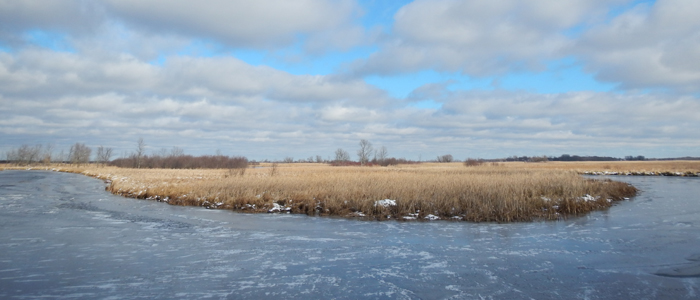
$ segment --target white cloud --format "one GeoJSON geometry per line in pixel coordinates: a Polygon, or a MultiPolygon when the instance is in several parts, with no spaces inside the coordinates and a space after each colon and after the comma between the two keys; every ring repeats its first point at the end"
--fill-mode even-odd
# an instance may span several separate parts
{"type": "MultiPolygon", "coordinates": [[[[345,0],[330,1],[326,0],[307,0],[297,1],[275,0],[252,1],[238,0],[218,0],[203,2],[178,0],[119,0],[109,2],[109,12],[127,23],[154,33],[168,33],[216,40],[233,47],[247,47],[261,48],[286,46],[295,42],[300,34],[311,35],[330,31],[341,28],[360,28],[351,26],[350,21],[352,16],[359,11],[355,1],[345,0]]],[[[333,46],[345,47],[346,41],[339,40],[333,46]]]]}
{"type": "Polygon", "coordinates": [[[571,41],[564,35],[564,30],[603,14],[605,6],[624,1],[588,1],[584,0],[568,1],[529,1],[525,2],[513,0],[503,1],[470,0],[466,1],[448,0],[429,1],[425,0],[417,0],[400,9],[395,16],[395,21],[392,38],[383,45],[381,51],[367,59],[357,62],[351,67],[352,71],[361,74],[389,74],[426,69],[433,69],[452,72],[456,71],[478,76],[496,75],[519,70],[543,70],[545,61],[561,56],[560,50],[571,41]]]}
{"type": "Polygon", "coordinates": [[[12,34],[26,30],[39,29],[43,29],[61,31],[68,31],[79,34],[88,33],[100,23],[103,16],[98,2],[75,0],[55,0],[51,1],[35,0],[25,0],[21,1],[5,0],[0,0],[0,17],[3,21],[0,24],[0,34],[12,34]]]}
{"type": "Polygon", "coordinates": [[[355,26],[352,17],[358,10],[354,1],[211,1],[201,9],[192,8],[195,2],[155,1],[86,2],[54,1],[0,2],[0,26],[0,42],[15,43],[30,28],[65,31],[74,51],[58,52],[33,46],[13,46],[11,51],[0,50],[0,139],[16,144],[58,140],[69,144],[78,141],[112,146],[128,152],[138,137],[144,137],[152,148],[179,146],[194,154],[212,153],[216,149],[260,159],[332,154],[339,146],[353,152],[360,138],[369,138],[376,146],[387,145],[391,156],[428,159],[451,152],[456,158],[554,154],[630,155],[667,152],[670,145],[686,156],[700,146],[700,100],[691,94],[698,91],[700,63],[698,21],[694,17],[693,2],[656,1],[652,6],[639,5],[607,20],[609,5],[628,1],[467,1],[445,0],[412,2],[397,13],[392,33],[381,43],[379,52],[353,65],[357,74],[385,74],[430,69],[461,72],[473,76],[499,75],[518,70],[540,70],[552,59],[572,55],[599,79],[619,83],[623,89],[658,87],[671,89],[672,93],[630,91],[626,93],[580,92],[540,94],[517,91],[454,91],[455,81],[430,83],[414,90],[406,100],[392,99],[386,92],[355,77],[340,75],[296,75],[264,65],[252,65],[221,52],[205,57],[179,51],[199,41],[213,47],[257,47],[269,49],[297,44],[310,53],[320,53],[330,48],[347,48],[367,40],[366,29],[355,26]],[[420,109],[415,102],[432,99],[442,108],[420,109]],[[583,28],[579,36],[564,33],[577,25],[583,28]],[[82,29],[77,24],[88,24],[92,29],[82,29]],[[40,19],[54,9],[55,15],[40,19]]]}
{"type": "Polygon", "coordinates": [[[597,78],[603,81],[619,83],[622,89],[664,88],[686,92],[700,92],[700,19],[697,12],[700,11],[700,2],[691,0],[658,0],[653,5],[641,4],[617,16],[607,23],[596,26],[588,31],[566,51],[580,57],[586,65],[587,70],[597,74],[597,78]]]}
{"type": "Polygon", "coordinates": [[[160,53],[175,46],[181,49],[194,41],[206,44],[220,45],[226,48],[249,48],[271,50],[287,47],[306,40],[305,50],[311,53],[320,53],[336,49],[346,50],[354,46],[365,43],[370,37],[363,27],[353,21],[362,12],[355,0],[303,0],[299,1],[271,0],[248,1],[244,0],[212,0],[205,3],[186,0],[111,0],[97,1],[63,0],[44,1],[34,0],[20,1],[0,0],[0,41],[13,45],[29,44],[26,34],[34,29],[68,38],[71,44],[84,51],[92,48],[109,46],[128,51],[133,54],[154,59],[160,53]]]}

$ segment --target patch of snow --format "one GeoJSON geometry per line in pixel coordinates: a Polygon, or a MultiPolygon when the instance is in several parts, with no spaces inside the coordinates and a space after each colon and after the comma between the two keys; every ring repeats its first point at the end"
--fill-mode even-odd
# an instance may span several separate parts
{"type": "Polygon", "coordinates": [[[285,211],[288,212],[292,209],[290,207],[286,207],[278,204],[279,203],[273,203],[273,208],[269,210],[268,209],[268,213],[281,212],[285,211]]]}
{"type": "Polygon", "coordinates": [[[584,196],[579,198],[580,200],[587,201],[595,201],[600,197],[594,197],[588,194],[587,194],[584,196]]]}
{"type": "Polygon", "coordinates": [[[425,217],[423,218],[425,219],[433,221],[431,220],[437,220],[441,219],[439,217],[432,214],[430,214],[425,217]]]}
{"type": "Polygon", "coordinates": [[[396,200],[386,199],[382,200],[375,201],[374,205],[375,207],[379,206],[386,207],[392,206],[396,206],[396,200]]]}
{"type": "Polygon", "coordinates": [[[419,214],[417,213],[411,213],[413,214],[408,214],[408,216],[404,216],[403,219],[408,220],[413,220],[417,219],[417,218],[419,214]]]}

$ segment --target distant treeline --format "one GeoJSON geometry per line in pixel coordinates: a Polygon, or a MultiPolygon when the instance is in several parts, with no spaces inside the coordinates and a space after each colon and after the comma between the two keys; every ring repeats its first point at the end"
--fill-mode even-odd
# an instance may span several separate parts
{"type": "MultiPolygon", "coordinates": [[[[512,156],[500,161],[512,161],[533,162],[556,161],[639,161],[650,160],[642,156],[627,156],[623,158],[612,157],[606,156],[582,156],[574,155],[564,154],[558,157],[552,156],[535,156],[531,157],[527,156],[512,156]]],[[[681,158],[684,159],[694,159],[692,158],[681,158]]],[[[676,160],[674,159],[667,159],[670,160],[676,160]]],[[[493,161],[499,161],[497,160],[490,160],[493,161]]]]}
{"type": "Polygon", "coordinates": [[[214,155],[196,156],[184,155],[173,155],[163,156],[157,155],[138,157],[134,155],[130,157],[116,159],[110,162],[109,165],[118,167],[131,168],[155,168],[178,169],[197,169],[201,168],[214,169],[234,169],[247,168],[249,163],[247,157],[237,156],[232,157],[221,155],[214,155]]]}
{"type": "MultiPolygon", "coordinates": [[[[582,156],[564,154],[558,157],[552,157],[548,160],[555,161],[618,161],[623,159],[613,157],[603,156],[582,156]]],[[[640,156],[636,157],[629,156],[624,159],[627,160],[644,160],[644,156],[640,156]]]]}
{"type": "MultiPolygon", "coordinates": [[[[402,164],[416,164],[421,163],[416,161],[408,160],[404,158],[395,158],[387,158],[379,160],[375,158],[365,163],[364,165],[369,166],[373,166],[377,165],[382,166],[386,166],[402,164]]],[[[347,160],[336,160],[328,162],[332,166],[359,166],[363,165],[360,162],[347,160]]]]}

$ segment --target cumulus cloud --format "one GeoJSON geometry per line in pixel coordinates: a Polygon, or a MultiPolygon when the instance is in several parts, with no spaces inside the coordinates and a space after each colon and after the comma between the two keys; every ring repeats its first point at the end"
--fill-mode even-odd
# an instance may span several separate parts
{"type": "Polygon", "coordinates": [[[599,80],[619,83],[622,89],[664,88],[674,90],[698,92],[700,88],[700,20],[697,14],[700,9],[700,2],[689,0],[660,0],[650,4],[643,3],[615,17],[607,23],[597,25],[584,33],[580,39],[567,48],[567,52],[579,56],[586,65],[587,70],[596,74],[599,80]]]}
{"type": "Polygon", "coordinates": [[[20,1],[2,0],[0,4],[0,41],[14,45],[26,43],[26,34],[34,29],[59,34],[67,34],[76,44],[93,45],[117,44],[113,41],[104,40],[104,35],[109,34],[123,44],[126,36],[131,43],[120,46],[139,52],[138,46],[149,48],[183,43],[183,39],[211,42],[229,48],[250,48],[271,50],[290,46],[305,39],[309,40],[304,49],[313,53],[322,52],[332,49],[346,49],[364,43],[368,37],[363,27],[353,22],[353,18],[362,13],[354,0],[308,0],[296,1],[272,0],[249,1],[241,0],[215,0],[204,3],[185,0],[158,0],[92,1],[70,0],[40,1],[36,0],[20,1]]]}
{"type": "Polygon", "coordinates": [[[335,29],[346,25],[352,16],[358,9],[354,1],[342,0],[338,1],[318,0],[289,1],[281,0],[248,1],[240,0],[217,0],[204,3],[194,1],[174,0],[151,0],[147,1],[137,0],[109,1],[110,12],[125,20],[130,24],[158,33],[166,32],[198,37],[209,37],[235,47],[262,47],[286,45],[293,43],[298,34],[310,34],[330,29],[335,29]]]}
{"type": "Polygon", "coordinates": [[[190,1],[0,1],[0,42],[12,50],[0,50],[0,140],[10,141],[0,147],[49,142],[103,144],[128,152],[138,137],[145,137],[152,150],[179,145],[194,154],[212,153],[216,149],[257,159],[330,155],[339,147],[352,151],[360,138],[388,147],[391,156],[429,159],[449,152],[458,158],[548,154],[635,155],[653,151],[673,157],[669,144],[684,156],[700,146],[698,87],[700,83],[700,40],[694,2],[659,0],[651,4],[639,4],[616,15],[609,15],[612,6],[631,1],[516,1],[444,0],[411,2],[395,14],[393,28],[382,40],[377,52],[352,64],[348,74],[313,75],[292,73],[261,64],[254,65],[224,53],[201,55],[180,50],[200,41],[210,41],[228,49],[239,47],[269,49],[297,45],[312,54],[332,48],[347,48],[366,40],[368,30],[355,25],[358,8],[354,1],[216,1],[203,4],[190,1]],[[621,89],[614,92],[574,92],[550,94],[501,90],[459,90],[459,79],[425,83],[403,99],[392,98],[387,91],[366,83],[361,75],[436,70],[479,76],[498,76],[520,70],[543,70],[550,60],[571,56],[600,80],[618,83],[621,89]],[[25,35],[33,30],[63,32],[73,49],[62,52],[29,44],[25,35]],[[425,99],[441,104],[440,108],[420,108],[425,99]]]}
{"type": "Polygon", "coordinates": [[[356,79],[342,79],[332,76],[310,75],[294,75],[265,66],[253,66],[232,57],[199,58],[174,56],[169,58],[163,66],[157,66],[141,61],[130,55],[124,54],[94,57],[43,50],[30,49],[13,55],[0,52],[0,86],[4,95],[53,97],[57,95],[76,94],[98,94],[107,91],[125,94],[149,94],[154,93],[162,95],[185,96],[196,98],[206,97],[223,101],[243,102],[265,100],[286,101],[298,103],[310,103],[344,101],[374,105],[388,100],[385,92],[356,79]]]}
{"type": "Polygon", "coordinates": [[[0,33],[6,38],[10,35],[21,33],[26,30],[39,29],[64,31],[81,34],[82,33],[88,33],[102,22],[102,11],[98,3],[89,1],[73,0],[58,0],[52,1],[30,0],[22,1],[2,0],[0,3],[0,19],[4,20],[0,24],[0,33]]]}
{"type": "MultiPolygon", "coordinates": [[[[147,66],[142,85],[111,80],[108,75],[84,76],[83,72],[106,73],[119,58],[98,64],[85,57],[72,57],[66,62],[58,61],[65,53],[53,58],[46,52],[51,63],[36,61],[30,67],[21,67],[11,58],[4,58],[1,68],[5,72],[26,72],[31,83],[7,93],[16,82],[0,81],[0,104],[1,134],[11,137],[22,135],[33,138],[74,141],[81,138],[126,149],[140,136],[146,136],[153,147],[185,146],[188,151],[209,153],[218,148],[259,159],[329,154],[339,147],[354,149],[357,140],[364,138],[388,147],[392,156],[429,159],[447,150],[457,157],[495,157],[570,153],[600,155],[608,154],[603,149],[618,149],[612,155],[626,150],[663,148],[668,142],[685,149],[699,146],[700,134],[693,129],[700,126],[700,103],[691,96],[678,97],[665,94],[629,94],[578,92],[555,94],[542,94],[506,91],[453,91],[448,89],[449,83],[424,86],[413,93],[427,95],[443,104],[441,109],[428,110],[400,104],[387,98],[372,105],[353,100],[349,95],[361,98],[376,96],[376,88],[355,82],[339,82],[335,79],[289,74],[265,67],[255,67],[230,58],[183,58],[158,67],[143,63],[134,65],[135,71],[147,66]],[[279,89],[281,96],[297,89],[317,97],[275,99],[269,89],[279,89]],[[59,74],[73,72],[76,78],[102,80],[106,82],[62,81],[61,85],[50,83],[63,77],[59,74]],[[38,90],[51,89],[53,96],[34,92],[31,86],[38,90]],[[103,90],[91,87],[113,84],[103,90]],[[116,144],[110,137],[119,137],[116,144]]],[[[5,78],[23,78],[10,73],[5,78]]],[[[118,79],[122,72],[113,72],[118,79]]]]}
{"type": "Polygon", "coordinates": [[[700,87],[700,22],[696,12],[700,10],[700,3],[692,0],[660,0],[652,3],[642,2],[616,15],[611,12],[616,7],[621,7],[630,1],[513,1],[450,0],[424,1],[418,0],[407,5],[397,12],[392,36],[386,40],[379,51],[364,59],[357,60],[347,66],[348,72],[357,76],[369,74],[388,75],[431,69],[449,72],[459,72],[473,76],[497,76],[519,71],[538,72],[547,70],[546,63],[566,57],[573,58],[598,80],[617,84],[618,89],[628,90],[656,88],[682,92],[698,92],[700,87]]]}
{"type": "Polygon", "coordinates": [[[396,14],[393,35],[382,47],[381,51],[364,60],[360,60],[349,67],[352,72],[359,74],[388,74],[434,68],[441,71],[460,72],[478,76],[499,75],[510,71],[527,70],[544,70],[544,61],[561,56],[560,50],[570,42],[563,31],[606,12],[604,8],[612,3],[618,3],[624,1],[588,1],[584,0],[568,1],[530,1],[526,3],[514,0],[502,1],[470,0],[463,1],[451,0],[426,1],[419,0],[411,3],[400,9],[396,14]]]}
{"type": "Polygon", "coordinates": [[[150,133],[160,138],[171,137],[170,142],[180,146],[185,143],[176,141],[196,136],[202,146],[241,140],[263,142],[287,142],[300,143],[338,132],[339,136],[346,134],[346,120],[322,117],[333,107],[343,107],[355,111],[379,109],[397,100],[388,97],[386,92],[358,80],[315,75],[296,75],[264,66],[253,66],[231,57],[198,58],[194,57],[170,57],[164,65],[153,65],[126,54],[102,56],[56,52],[48,50],[27,49],[11,54],[0,52],[0,118],[6,120],[1,131],[6,135],[25,134],[29,140],[44,136],[49,132],[54,139],[89,137],[93,141],[118,136],[122,140],[150,133]]]}

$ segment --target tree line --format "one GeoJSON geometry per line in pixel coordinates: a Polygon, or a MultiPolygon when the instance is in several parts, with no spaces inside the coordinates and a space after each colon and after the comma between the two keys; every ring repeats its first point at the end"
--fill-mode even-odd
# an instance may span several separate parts
{"type": "MultiPolygon", "coordinates": [[[[17,165],[24,166],[38,164],[61,163],[78,165],[92,163],[121,167],[136,168],[171,168],[175,169],[210,168],[241,169],[258,163],[242,156],[208,155],[198,156],[186,155],[181,148],[175,147],[168,151],[164,148],[150,155],[146,154],[146,144],[141,137],[137,142],[133,152],[123,157],[112,160],[114,152],[113,148],[98,146],[95,150],[93,160],[93,149],[82,143],[74,143],[67,152],[61,150],[57,154],[52,144],[31,146],[26,144],[6,151],[6,161],[17,165]]],[[[312,156],[307,159],[295,160],[291,157],[286,157],[280,162],[289,163],[299,162],[312,163],[327,163],[333,166],[385,166],[403,164],[413,164],[421,162],[400,158],[389,157],[388,149],[384,146],[376,148],[367,139],[362,139],[358,144],[358,148],[356,152],[357,160],[353,161],[349,152],[339,147],[334,153],[334,159],[323,159],[321,155],[312,156]]],[[[468,158],[464,161],[466,166],[474,166],[486,162],[518,161],[525,162],[571,161],[617,161],[621,160],[636,161],[648,160],[643,156],[627,156],[623,158],[619,158],[604,156],[583,156],[564,154],[558,157],[554,156],[514,156],[503,159],[476,159],[468,158]]],[[[458,161],[450,154],[436,156],[433,162],[446,163],[458,161]]]]}
{"type": "MultiPolygon", "coordinates": [[[[32,146],[25,144],[17,148],[10,149],[6,154],[6,161],[21,166],[27,166],[37,164],[47,164],[54,163],[73,164],[77,165],[91,163],[92,149],[81,142],[71,145],[67,153],[63,150],[55,154],[54,147],[52,144],[43,145],[39,144],[32,146]]],[[[100,146],[97,149],[94,162],[99,164],[103,164],[110,161],[114,149],[100,146]]]]}

